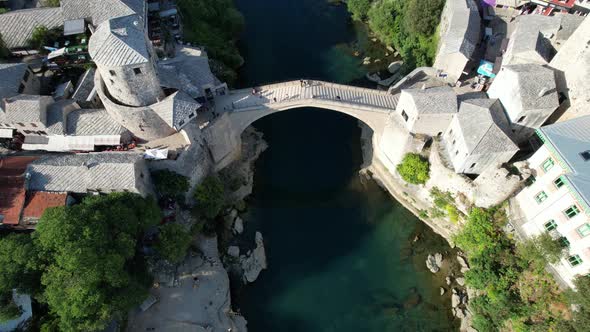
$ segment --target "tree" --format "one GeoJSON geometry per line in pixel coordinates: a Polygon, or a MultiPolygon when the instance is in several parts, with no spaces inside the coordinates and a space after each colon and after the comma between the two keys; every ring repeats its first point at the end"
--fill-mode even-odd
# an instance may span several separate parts
{"type": "Polygon", "coordinates": [[[458,235],[454,237],[455,244],[466,252],[470,257],[480,255],[484,252],[489,251],[499,245],[499,235],[493,221],[492,214],[488,211],[481,208],[475,208],[470,211],[468,220],[462,231],[458,235]]]}
{"type": "Polygon", "coordinates": [[[44,0],[43,2],[43,6],[46,7],[59,7],[60,5],[60,0],[44,0]]]}
{"type": "Polygon", "coordinates": [[[33,31],[29,40],[29,46],[34,49],[40,49],[47,43],[49,34],[49,30],[47,27],[43,26],[37,26],[33,31]]]}
{"type": "Polygon", "coordinates": [[[207,218],[212,219],[218,216],[222,209],[225,201],[223,184],[217,177],[209,176],[195,189],[194,195],[197,205],[197,211],[207,218]]]}
{"type": "Polygon", "coordinates": [[[43,266],[40,255],[29,234],[18,234],[12,233],[0,239],[0,294],[5,294],[11,292],[14,288],[24,293],[35,294],[39,292],[39,288],[41,273],[43,266]]]}
{"type": "Polygon", "coordinates": [[[49,306],[51,311],[58,316],[60,330],[71,331],[94,331],[104,329],[114,317],[125,315],[127,311],[140,303],[145,299],[152,280],[147,272],[143,258],[137,251],[139,241],[146,229],[157,224],[161,218],[159,208],[153,199],[145,199],[136,194],[126,193],[114,193],[109,195],[88,197],[79,204],[69,207],[59,207],[46,210],[39,223],[35,234],[35,242],[44,256],[48,258],[49,263],[41,278],[44,289],[43,297],[49,306]]]}
{"type": "Polygon", "coordinates": [[[405,19],[405,23],[410,33],[420,35],[428,36],[433,34],[440,21],[440,16],[442,12],[445,2],[444,0],[409,0],[406,6],[405,19]]]}
{"type": "Polygon", "coordinates": [[[183,196],[182,195],[188,191],[190,186],[189,183],[188,178],[177,173],[167,170],[160,170],[152,173],[152,177],[156,186],[157,190],[161,196],[179,199],[183,196]]]}
{"type": "Polygon", "coordinates": [[[349,11],[352,15],[353,19],[361,21],[365,19],[371,6],[371,0],[348,0],[347,5],[349,11]]]}
{"type": "Polygon", "coordinates": [[[564,245],[559,241],[554,239],[547,233],[543,233],[543,234],[530,238],[518,245],[518,252],[521,257],[531,263],[536,265],[540,269],[544,269],[547,263],[557,263],[564,255],[564,245]]]}
{"type": "Polygon", "coordinates": [[[181,225],[173,223],[169,223],[160,227],[159,240],[156,248],[162,257],[172,263],[180,263],[184,258],[191,243],[192,237],[181,225]]]}
{"type": "Polygon", "coordinates": [[[428,161],[418,154],[413,153],[406,154],[401,163],[397,166],[397,170],[400,175],[406,182],[414,184],[423,184],[427,182],[429,178],[429,167],[430,165],[428,161]]]}

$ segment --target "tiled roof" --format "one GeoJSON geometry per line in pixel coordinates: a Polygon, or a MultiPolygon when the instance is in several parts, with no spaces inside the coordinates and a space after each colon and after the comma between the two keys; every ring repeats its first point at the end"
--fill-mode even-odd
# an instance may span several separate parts
{"type": "Polygon", "coordinates": [[[550,69],[537,64],[518,64],[503,67],[488,91],[490,97],[501,99],[503,105],[510,114],[513,110],[527,110],[556,109],[559,105],[556,89],[555,73],[550,69]]]}
{"type": "Polygon", "coordinates": [[[194,98],[203,96],[202,86],[207,85],[215,86],[222,83],[213,75],[210,68],[208,57],[201,51],[195,48],[187,47],[183,47],[177,53],[175,57],[158,63],[158,75],[162,86],[169,88],[174,88],[185,92],[194,98]]]}
{"type": "Polygon", "coordinates": [[[50,96],[28,95],[22,94],[5,99],[5,110],[4,114],[1,118],[3,122],[12,123],[24,122],[31,123],[41,123],[45,124],[46,120],[46,106],[54,100],[50,96]]]}
{"type": "Polygon", "coordinates": [[[515,29],[509,37],[509,44],[504,56],[503,64],[506,65],[524,63],[536,63],[543,64],[550,60],[552,56],[552,48],[548,39],[556,33],[560,27],[560,18],[555,16],[533,15],[523,15],[518,17],[515,29]]]}
{"type": "Polygon", "coordinates": [[[63,20],[61,9],[58,7],[46,7],[44,8],[37,8],[11,11],[7,13],[0,15],[0,32],[8,48],[26,48],[29,40],[35,28],[40,26],[44,26],[50,29],[62,26],[63,20]]]}
{"type": "Polygon", "coordinates": [[[446,6],[450,6],[448,13],[449,13],[447,29],[441,39],[441,46],[439,52],[442,54],[462,53],[465,57],[470,58],[474,51],[480,39],[480,29],[481,21],[477,6],[473,0],[448,0],[446,6]]]}
{"type": "Polygon", "coordinates": [[[24,174],[28,164],[37,159],[37,157],[25,157],[17,156],[0,159],[0,214],[3,218],[2,222],[6,224],[18,224],[20,219],[20,214],[25,202],[25,197],[24,174]]]}
{"type": "Polygon", "coordinates": [[[71,112],[67,117],[67,135],[84,136],[111,135],[119,135],[126,130],[117,122],[103,109],[82,109],[71,112]]]}
{"type": "Polygon", "coordinates": [[[435,87],[424,89],[408,89],[402,90],[402,94],[408,94],[414,103],[418,114],[432,114],[449,113],[453,114],[457,112],[457,95],[451,87],[447,86],[443,86],[439,87],[435,87]]]}
{"type": "Polygon", "coordinates": [[[49,134],[58,135],[64,135],[65,133],[64,123],[67,118],[67,114],[79,108],[75,101],[70,99],[60,100],[52,104],[48,107],[47,114],[47,120],[46,129],[49,134]]]}
{"type": "Polygon", "coordinates": [[[81,76],[76,87],[74,92],[70,98],[79,102],[83,102],[87,101],[89,96],[94,88],[94,84],[95,68],[90,68],[81,76]]]}
{"type": "Polygon", "coordinates": [[[119,66],[146,63],[150,58],[143,28],[137,15],[128,16],[111,19],[101,24],[89,40],[89,54],[96,63],[106,66],[119,66]]]}
{"type": "Polygon", "coordinates": [[[46,156],[29,165],[28,171],[30,175],[29,190],[63,192],[86,193],[90,190],[97,190],[106,192],[127,190],[131,192],[138,192],[136,183],[141,175],[136,173],[136,164],[141,161],[141,155],[135,153],[114,152],[110,153],[100,153],[57,155],[46,156]]]}
{"type": "MultiPolygon", "coordinates": [[[[17,95],[18,93],[19,86],[28,67],[26,64],[22,63],[6,64],[0,63],[0,110],[2,107],[2,99],[10,97],[17,95]]],[[[0,14],[0,22],[2,17],[0,14]]]]}
{"type": "Polygon", "coordinates": [[[566,176],[569,181],[584,200],[590,206],[590,161],[585,160],[580,153],[585,152],[590,152],[590,115],[584,116],[542,127],[537,130],[545,143],[550,145],[554,151],[558,153],[563,161],[568,165],[572,172],[566,176]]]}
{"type": "Polygon", "coordinates": [[[518,152],[518,147],[510,137],[509,123],[500,103],[497,99],[472,99],[462,102],[457,117],[464,141],[468,151],[471,154],[481,154],[511,151],[518,152]]]}
{"type": "Polygon", "coordinates": [[[202,106],[188,95],[181,91],[179,91],[169,96],[161,102],[157,104],[159,106],[154,107],[154,111],[169,125],[177,130],[181,129],[188,122],[188,118],[190,114],[196,115],[196,111],[202,106]]]}
{"type": "Polygon", "coordinates": [[[140,15],[142,20],[147,7],[146,0],[102,0],[98,1],[78,0],[61,0],[61,6],[63,13],[64,20],[72,20],[84,18],[84,19],[91,18],[93,25],[97,26],[105,21],[112,18],[136,14],[140,15]]]}
{"type": "Polygon", "coordinates": [[[32,218],[37,219],[41,217],[46,209],[54,207],[65,206],[67,198],[67,193],[36,192],[32,192],[28,198],[23,211],[23,218],[32,218]]]}

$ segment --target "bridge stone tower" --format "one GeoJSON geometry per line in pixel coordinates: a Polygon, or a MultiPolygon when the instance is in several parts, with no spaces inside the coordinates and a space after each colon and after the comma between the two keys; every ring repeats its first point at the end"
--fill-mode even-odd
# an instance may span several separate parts
{"type": "Polygon", "coordinates": [[[111,19],[100,24],[90,39],[89,44],[89,53],[96,64],[106,89],[114,101],[126,106],[139,107],[154,104],[164,97],[155,67],[156,60],[153,50],[144,30],[139,15],[130,15],[111,19]]]}

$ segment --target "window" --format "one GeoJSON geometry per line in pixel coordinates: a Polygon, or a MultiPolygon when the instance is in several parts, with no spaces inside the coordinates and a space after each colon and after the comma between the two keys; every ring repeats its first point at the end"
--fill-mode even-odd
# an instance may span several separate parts
{"type": "Polygon", "coordinates": [[[581,152],[580,155],[584,161],[590,161],[590,150],[586,150],[588,151],[581,152]]]}
{"type": "Polygon", "coordinates": [[[573,205],[564,211],[564,212],[568,219],[570,219],[574,217],[578,214],[581,213],[576,205],[573,205]]]}
{"type": "Polygon", "coordinates": [[[570,245],[570,241],[565,237],[561,237],[559,240],[560,244],[564,247],[569,247],[570,245]]]}
{"type": "Polygon", "coordinates": [[[475,167],[476,165],[476,163],[473,163],[470,167],[471,169],[475,167]]]}
{"type": "Polygon", "coordinates": [[[451,128],[448,134],[450,137],[452,135],[453,131],[451,128]]]}
{"type": "Polygon", "coordinates": [[[536,178],[532,175],[525,181],[525,185],[528,186],[530,186],[536,182],[536,178]]]}
{"type": "Polygon", "coordinates": [[[110,84],[114,84],[114,81],[111,79],[108,80],[112,83],[110,84]]]}
{"type": "Polygon", "coordinates": [[[30,74],[31,73],[27,70],[24,75],[23,79],[26,83],[28,81],[30,74]]]}
{"type": "Polygon", "coordinates": [[[133,68],[133,71],[135,75],[140,75],[142,73],[140,68],[133,68]]]}
{"type": "Polygon", "coordinates": [[[542,167],[545,172],[549,171],[554,165],[554,161],[551,157],[549,158],[543,162],[542,167]]]}
{"type": "Polygon", "coordinates": [[[581,264],[583,262],[579,255],[573,255],[575,256],[570,256],[568,259],[569,264],[573,267],[574,267],[581,264]]]}
{"type": "Polygon", "coordinates": [[[559,177],[553,181],[554,184],[556,188],[559,188],[563,186],[564,184],[563,178],[561,176],[559,177]]]}
{"type": "Polygon", "coordinates": [[[113,70],[109,70],[110,75],[112,76],[116,76],[116,72],[113,70]]]}
{"type": "Polygon", "coordinates": [[[19,87],[18,92],[21,93],[24,91],[25,87],[22,83],[19,85],[19,87]]]}
{"type": "Polygon", "coordinates": [[[517,122],[519,123],[523,122],[526,117],[527,116],[521,116],[518,120],[517,122]]]}
{"type": "Polygon", "coordinates": [[[455,145],[456,141],[456,139],[454,139],[452,143],[453,147],[455,145]]]}
{"type": "Polygon", "coordinates": [[[456,150],[455,156],[456,155],[460,154],[459,153],[459,150],[456,150]]]}
{"type": "Polygon", "coordinates": [[[552,219],[553,220],[549,220],[546,224],[545,222],[544,227],[546,231],[551,231],[557,228],[557,223],[552,219]]]}
{"type": "Polygon", "coordinates": [[[590,224],[586,223],[585,224],[577,228],[577,232],[581,237],[585,237],[589,235],[590,235],[590,224]]]}
{"type": "Polygon", "coordinates": [[[189,116],[189,118],[193,118],[195,114],[196,113],[191,113],[189,116]]]}
{"type": "Polygon", "coordinates": [[[408,116],[404,110],[403,109],[401,114],[405,122],[406,121],[407,123],[408,119],[408,116]]]}
{"type": "Polygon", "coordinates": [[[34,123],[31,123],[31,126],[35,128],[38,126],[34,123]]]}
{"type": "Polygon", "coordinates": [[[545,200],[546,200],[548,196],[547,195],[544,191],[542,191],[536,195],[535,198],[536,202],[540,204],[541,203],[545,200]]]}

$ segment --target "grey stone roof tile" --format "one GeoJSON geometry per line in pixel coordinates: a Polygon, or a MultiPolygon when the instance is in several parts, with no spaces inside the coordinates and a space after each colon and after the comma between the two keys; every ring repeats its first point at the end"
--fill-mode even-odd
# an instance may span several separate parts
{"type": "Polygon", "coordinates": [[[89,53],[94,61],[98,64],[106,66],[117,66],[148,63],[150,57],[143,29],[139,21],[138,15],[127,16],[111,19],[101,24],[90,39],[89,44],[89,53]]]}
{"type": "Polygon", "coordinates": [[[46,124],[46,111],[47,113],[46,105],[53,101],[53,98],[49,96],[29,95],[22,94],[5,99],[5,111],[3,117],[3,121],[9,123],[16,123],[20,122],[27,123],[39,123],[46,124]]]}
{"type": "Polygon", "coordinates": [[[44,26],[50,29],[62,26],[63,22],[62,10],[58,7],[47,7],[45,8],[38,8],[19,10],[13,11],[0,15],[0,33],[8,48],[26,48],[29,40],[35,28],[40,26],[44,26]]]}
{"type": "Polygon", "coordinates": [[[136,181],[139,181],[140,175],[136,171],[136,164],[141,161],[141,155],[129,152],[100,153],[57,155],[44,156],[28,166],[28,172],[31,176],[29,186],[30,190],[41,191],[66,192],[85,193],[90,190],[115,191],[123,191],[138,192],[136,181]]]}
{"type": "Polygon", "coordinates": [[[22,63],[6,64],[0,62],[0,104],[3,99],[17,95],[20,83],[22,80],[24,75],[28,68],[26,64],[22,63]]]}
{"type": "Polygon", "coordinates": [[[187,122],[186,120],[190,114],[196,114],[197,110],[202,106],[188,95],[181,91],[179,91],[169,96],[158,105],[154,110],[168,125],[178,130],[184,126],[187,122]]]}
{"type": "Polygon", "coordinates": [[[146,1],[144,0],[100,0],[96,1],[82,0],[61,0],[61,6],[63,13],[64,20],[87,19],[91,18],[92,23],[95,27],[112,18],[126,16],[134,14],[140,15],[140,19],[143,21],[147,6],[146,1]]]}
{"type": "Polygon", "coordinates": [[[418,114],[455,113],[457,112],[457,95],[451,87],[447,86],[442,86],[438,87],[434,87],[425,89],[406,89],[401,92],[409,95],[413,101],[418,114]]]}
{"type": "Polygon", "coordinates": [[[448,10],[448,25],[441,38],[441,46],[439,52],[442,54],[462,53],[465,57],[470,58],[480,40],[480,29],[481,21],[477,6],[473,0],[448,0],[446,6],[451,6],[448,10]]]}
{"type": "Polygon", "coordinates": [[[86,102],[89,96],[94,88],[94,77],[96,69],[92,68],[86,71],[80,78],[74,92],[71,97],[78,102],[86,102]]]}
{"type": "Polygon", "coordinates": [[[126,130],[118,123],[103,109],[81,109],[69,113],[67,117],[67,129],[66,131],[68,135],[83,136],[112,135],[120,135],[126,130]]]}

